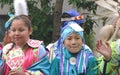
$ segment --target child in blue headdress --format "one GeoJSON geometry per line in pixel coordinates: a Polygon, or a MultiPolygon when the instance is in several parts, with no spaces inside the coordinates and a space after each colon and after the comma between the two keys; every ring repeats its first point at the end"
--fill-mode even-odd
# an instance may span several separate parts
{"type": "MultiPolygon", "coordinates": [[[[54,43],[50,43],[47,47],[48,48],[50,52],[49,53],[49,57],[51,63],[52,61],[56,55],[60,53],[59,49],[58,51],[57,48],[58,44],[60,44],[59,39],[54,43]]],[[[75,10],[74,9],[70,9],[72,10],[69,10],[63,13],[61,17],[63,18],[61,19],[74,17],[81,16],[83,16],[75,10]]],[[[71,20],[73,21],[80,25],[81,26],[83,26],[84,22],[84,20],[85,19],[81,18],[79,19],[71,20]]],[[[65,26],[66,26],[69,21],[72,21],[70,20],[65,20],[61,22],[61,29],[65,26]]]]}
{"type": "Polygon", "coordinates": [[[61,35],[59,40],[60,43],[57,48],[60,52],[60,53],[56,55],[56,56],[52,62],[51,64],[50,75],[98,75],[98,71],[97,68],[95,68],[97,65],[97,60],[90,49],[86,46],[85,45],[84,40],[85,42],[84,37],[83,30],[76,22],[72,21],[71,21],[67,23],[68,24],[64,26],[61,30],[61,35]]]}

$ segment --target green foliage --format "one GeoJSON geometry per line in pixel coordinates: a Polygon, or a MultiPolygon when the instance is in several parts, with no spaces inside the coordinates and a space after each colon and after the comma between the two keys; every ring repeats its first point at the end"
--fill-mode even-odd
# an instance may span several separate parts
{"type": "Polygon", "coordinates": [[[2,8],[4,5],[5,4],[9,4],[9,6],[12,2],[13,4],[13,0],[0,0],[0,4],[2,8]]]}
{"type": "Polygon", "coordinates": [[[85,42],[93,51],[94,49],[95,43],[95,39],[94,34],[96,34],[92,31],[90,32],[88,33],[90,34],[85,35],[85,42]]]}
{"type": "Polygon", "coordinates": [[[92,17],[88,16],[84,19],[86,20],[84,26],[84,31],[86,35],[88,34],[89,36],[90,32],[94,31],[93,30],[93,26],[96,25],[97,25],[95,21],[90,18],[92,17]]]}
{"type": "Polygon", "coordinates": [[[97,8],[97,3],[96,5],[94,1],[82,0],[69,0],[69,4],[73,4],[75,6],[79,9],[80,8],[90,11],[91,11],[95,14],[97,12],[95,12],[97,8]]]}
{"type": "Polygon", "coordinates": [[[51,13],[53,13],[50,11],[52,11],[51,7],[49,5],[49,1],[47,0],[38,0],[42,2],[41,5],[40,5],[41,7],[42,8],[37,7],[38,3],[40,4],[40,3],[35,1],[28,1],[29,13],[31,17],[33,25],[34,33],[33,31],[32,38],[33,38],[37,39],[42,40],[46,43],[44,44],[47,44],[51,42],[52,37],[51,34],[52,36],[53,26],[53,22],[52,24],[53,17],[51,13]]]}
{"type": "Polygon", "coordinates": [[[90,18],[92,17],[88,16],[86,17],[86,21],[84,25],[84,31],[86,43],[93,51],[95,44],[95,36],[94,38],[95,32],[93,30],[93,26],[96,25],[97,25],[95,21],[90,18]]]}

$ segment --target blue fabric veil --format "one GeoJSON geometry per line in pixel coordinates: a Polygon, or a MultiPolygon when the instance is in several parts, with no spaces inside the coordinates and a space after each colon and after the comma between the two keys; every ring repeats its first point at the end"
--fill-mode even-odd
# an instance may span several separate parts
{"type": "Polygon", "coordinates": [[[67,36],[68,36],[72,33],[75,32],[81,36],[84,44],[84,37],[83,30],[84,32],[83,28],[80,27],[76,22],[72,21],[71,21],[69,22],[68,22],[66,26],[64,26],[61,30],[61,35],[58,41],[57,45],[57,49],[60,50],[63,42],[67,36]]]}

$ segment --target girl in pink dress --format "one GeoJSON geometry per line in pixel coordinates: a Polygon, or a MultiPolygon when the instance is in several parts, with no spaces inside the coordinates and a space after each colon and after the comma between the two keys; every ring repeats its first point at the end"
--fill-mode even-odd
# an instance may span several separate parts
{"type": "Polygon", "coordinates": [[[41,45],[42,41],[30,39],[30,36],[32,33],[33,32],[31,20],[28,16],[24,15],[18,15],[20,16],[15,16],[12,20],[9,26],[8,27],[9,31],[10,29],[10,37],[12,41],[4,46],[2,52],[2,59],[0,61],[1,62],[0,67],[3,73],[0,74],[1,75],[42,75],[46,74],[44,75],[49,75],[49,71],[50,65],[49,60],[47,54],[48,53],[45,49],[43,45],[41,45]]]}

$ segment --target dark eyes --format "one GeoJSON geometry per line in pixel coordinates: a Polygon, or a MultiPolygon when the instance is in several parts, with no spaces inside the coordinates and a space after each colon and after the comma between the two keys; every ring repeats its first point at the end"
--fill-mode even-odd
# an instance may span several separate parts
{"type": "Polygon", "coordinates": [[[71,38],[67,38],[67,40],[71,40],[71,38]]]}
{"type": "MultiPolygon", "coordinates": [[[[75,39],[77,39],[77,40],[82,38],[79,37],[78,37],[74,38],[75,39]]],[[[73,38],[67,38],[67,40],[72,40],[73,38]]]]}
{"type": "Polygon", "coordinates": [[[9,29],[14,32],[17,31],[21,32],[25,30],[23,29],[18,29],[20,30],[13,29],[9,29]]]}

